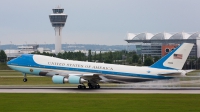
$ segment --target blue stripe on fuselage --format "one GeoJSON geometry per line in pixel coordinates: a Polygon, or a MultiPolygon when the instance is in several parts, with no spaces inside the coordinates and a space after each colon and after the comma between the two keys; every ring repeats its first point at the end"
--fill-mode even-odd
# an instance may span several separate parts
{"type": "Polygon", "coordinates": [[[11,69],[22,72],[23,73],[31,74],[35,75],[39,75],[39,74],[41,71],[41,69],[39,68],[28,67],[20,66],[12,65],[8,65],[11,69]]]}
{"type": "MultiPolygon", "coordinates": [[[[43,68],[31,67],[30,65],[29,67],[19,66],[13,65],[15,66],[12,66],[13,69],[18,71],[30,74],[34,74],[29,71],[32,68],[34,72],[36,68],[37,70],[38,68],[37,72],[38,70],[37,74],[38,72],[37,76],[41,70],[42,69],[60,70],[66,70],[71,71],[84,72],[88,73],[89,72],[100,74],[106,74],[120,76],[138,77],[144,78],[159,79],[170,79],[174,77],[169,77],[154,75],[139,74],[131,73],[120,72],[110,71],[97,70],[89,69],[78,68],[64,67],[59,67],[55,66],[57,67],[52,66],[48,67],[50,66],[43,66],[43,68]]],[[[35,73],[34,75],[36,75],[35,73]]]]}

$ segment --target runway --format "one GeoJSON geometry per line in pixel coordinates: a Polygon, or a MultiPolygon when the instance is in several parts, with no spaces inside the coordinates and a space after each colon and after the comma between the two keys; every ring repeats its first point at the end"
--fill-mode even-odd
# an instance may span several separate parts
{"type": "Polygon", "coordinates": [[[141,94],[200,94],[200,89],[199,87],[189,88],[154,88],[110,88],[92,89],[80,89],[68,87],[0,87],[0,93],[118,93],[141,94]]]}

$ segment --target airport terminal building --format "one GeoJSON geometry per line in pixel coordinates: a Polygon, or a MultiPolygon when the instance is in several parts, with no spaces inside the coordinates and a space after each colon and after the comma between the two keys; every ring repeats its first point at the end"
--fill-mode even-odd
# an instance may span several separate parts
{"type": "Polygon", "coordinates": [[[172,34],[164,32],[162,33],[153,34],[151,33],[140,33],[136,35],[137,34],[132,33],[128,33],[127,35],[127,39],[124,40],[128,42],[128,44],[132,44],[136,45],[136,50],[137,54],[146,55],[157,56],[161,57],[165,55],[179,45],[183,43],[194,43],[193,49],[192,50],[190,54],[190,56],[199,58],[200,56],[200,33],[198,32],[190,34],[185,32],[181,32],[172,34]]]}

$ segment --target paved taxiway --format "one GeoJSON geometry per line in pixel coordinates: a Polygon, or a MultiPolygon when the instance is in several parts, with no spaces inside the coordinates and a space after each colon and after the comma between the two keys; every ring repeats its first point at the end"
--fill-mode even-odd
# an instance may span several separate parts
{"type": "Polygon", "coordinates": [[[1,87],[0,89],[0,93],[131,93],[148,94],[153,94],[151,93],[159,94],[157,93],[164,94],[200,94],[200,88],[149,88],[151,89],[147,88],[110,88],[92,89],[83,89],[60,87],[1,87]]]}

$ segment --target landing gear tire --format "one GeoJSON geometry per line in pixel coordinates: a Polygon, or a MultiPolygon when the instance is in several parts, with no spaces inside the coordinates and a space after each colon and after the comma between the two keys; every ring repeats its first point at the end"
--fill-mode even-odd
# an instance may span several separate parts
{"type": "Polygon", "coordinates": [[[78,85],[78,89],[86,89],[86,86],[82,85],[78,85]]]}
{"type": "Polygon", "coordinates": [[[90,87],[89,85],[89,89],[93,89],[93,88],[92,84],[90,87]]]}
{"type": "Polygon", "coordinates": [[[91,83],[88,83],[89,88],[91,85],[92,87],[91,83]]]}
{"type": "Polygon", "coordinates": [[[95,85],[95,87],[94,85],[95,89],[100,89],[100,85],[95,85]]]}
{"type": "Polygon", "coordinates": [[[25,78],[24,77],[23,82],[27,82],[27,78],[25,78]]]}
{"type": "Polygon", "coordinates": [[[98,85],[94,85],[96,86],[89,86],[89,89],[99,89],[101,87],[98,85]]]}
{"type": "Polygon", "coordinates": [[[97,89],[100,89],[100,85],[97,85],[97,89]]]}

